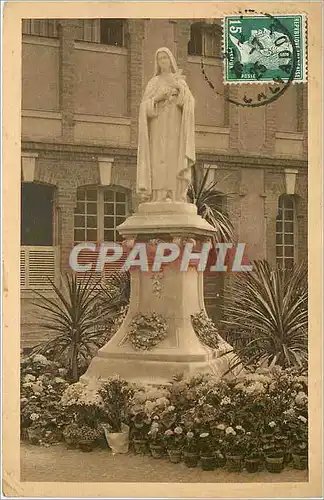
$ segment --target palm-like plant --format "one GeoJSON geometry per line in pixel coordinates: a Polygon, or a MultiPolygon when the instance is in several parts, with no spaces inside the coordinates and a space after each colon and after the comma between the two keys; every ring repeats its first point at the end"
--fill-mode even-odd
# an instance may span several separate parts
{"type": "Polygon", "coordinates": [[[102,334],[98,333],[94,328],[95,323],[99,320],[100,313],[97,306],[98,296],[98,282],[91,276],[83,280],[78,279],[76,274],[66,274],[62,279],[62,291],[50,280],[54,294],[54,298],[45,296],[35,291],[41,301],[34,304],[45,313],[44,321],[39,325],[43,328],[58,333],[53,339],[36,347],[33,351],[49,356],[55,360],[64,360],[68,366],[72,381],[78,380],[82,365],[86,366],[98,348],[102,344],[101,339],[102,334]]]}
{"type": "Polygon", "coordinates": [[[308,300],[307,275],[307,267],[304,262],[290,269],[284,270],[277,268],[273,270],[266,261],[254,261],[253,266],[253,271],[237,274],[233,281],[231,297],[226,305],[226,323],[237,329],[241,339],[246,335],[247,341],[243,346],[236,350],[236,357],[232,369],[242,363],[246,366],[261,363],[272,365],[277,364],[283,367],[290,367],[294,366],[303,367],[307,364],[308,357],[307,346],[308,300]]]}
{"type": "Polygon", "coordinates": [[[216,228],[217,232],[215,239],[219,242],[232,242],[233,240],[234,228],[228,214],[221,208],[221,204],[223,196],[217,189],[218,181],[208,182],[208,175],[211,167],[207,168],[201,180],[195,166],[192,171],[192,181],[189,185],[187,195],[189,201],[197,206],[197,210],[198,214],[209,222],[212,226],[216,228]]]}

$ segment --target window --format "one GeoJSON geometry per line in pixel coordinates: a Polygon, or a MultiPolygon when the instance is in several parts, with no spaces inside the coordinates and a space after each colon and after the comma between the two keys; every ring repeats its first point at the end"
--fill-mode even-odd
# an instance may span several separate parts
{"type": "Polygon", "coordinates": [[[221,30],[220,26],[215,24],[211,25],[207,25],[201,22],[197,22],[192,24],[190,30],[190,39],[188,45],[188,55],[194,55],[210,57],[220,57],[221,47],[221,30]]]}
{"type": "Polygon", "coordinates": [[[58,38],[58,20],[52,19],[22,19],[22,33],[27,35],[31,35],[47,37],[52,38],[58,38]]]}
{"type": "Polygon", "coordinates": [[[103,44],[116,46],[120,46],[120,47],[124,46],[124,28],[123,30],[124,23],[122,19],[100,19],[100,43],[103,44]]]}
{"type": "Polygon", "coordinates": [[[76,40],[122,47],[124,46],[124,20],[120,19],[83,19],[79,21],[77,31],[76,40]]]}
{"type": "Polygon", "coordinates": [[[123,240],[116,228],[125,220],[128,214],[128,201],[126,192],[109,188],[83,187],[77,189],[77,203],[74,214],[74,240],[76,244],[82,242],[94,242],[103,241],[110,242],[123,240]]]}
{"type": "Polygon", "coordinates": [[[54,187],[35,183],[22,183],[21,188],[21,245],[26,246],[53,246],[53,232],[54,212],[53,208],[54,200],[54,187]]]}
{"type": "Polygon", "coordinates": [[[289,195],[281,195],[279,199],[277,216],[276,221],[276,259],[277,265],[281,268],[290,268],[293,266],[295,259],[295,201],[293,196],[289,195]]]}

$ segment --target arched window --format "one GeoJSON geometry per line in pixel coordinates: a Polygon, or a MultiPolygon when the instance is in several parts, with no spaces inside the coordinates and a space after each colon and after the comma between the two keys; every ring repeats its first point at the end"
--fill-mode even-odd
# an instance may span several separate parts
{"type": "Polygon", "coordinates": [[[74,214],[74,240],[76,244],[82,242],[100,242],[104,241],[109,242],[122,240],[116,228],[124,221],[128,214],[128,204],[129,202],[126,190],[114,188],[88,187],[80,187],[77,191],[77,202],[74,214]]]}
{"type": "Polygon", "coordinates": [[[280,195],[278,203],[278,208],[276,222],[276,263],[281,268],[291,268],[295,261],[296,236],[295,209],[295,200],[293,195],[280,195]]]}
{"type": "Polygon", "coordinates": [[[220,57],[221,49],[221,27],[217,24],[207,24],[200,22],[196,22],[191,25],[190,30],[190,39],[188,43],[188,54],[193,55],[209,57],[220,57]]]}

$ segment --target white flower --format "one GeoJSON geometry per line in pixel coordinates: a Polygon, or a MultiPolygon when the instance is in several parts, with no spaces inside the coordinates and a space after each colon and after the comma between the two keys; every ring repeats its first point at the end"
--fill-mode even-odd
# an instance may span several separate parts
{"type": "Polygon", "coordinates": [[[187,434],[186,433],[188,439],[192,439],[194,437],[194,433],[190,431],[188,431],[187,434]]]}
{"type": "Polygon", "coordinates": [[[232,427],[230,426],[226,428],[225,431],[225,432],[228,436],[229,434],[236,435],[236,433],[232,427]]]}
{"type": "Polygon", "coordinates": [[[200,436],[201,438],[205,438],[209,436],[209,433],[207,432],[203,432],[205,433],[201,433],[200,436]]]}
{"type": "Polygon", "coordinates": [[[306,403],[307,403],[308,398],[305,392],[300,391],[297,395],[295,399],[296,404],[298,405],[302,405],[306,403]]]}
{"type": "Polygon", "coordinates": [[[270,425],[268,426],[272,428],[276,426],[276,423],[274,421],[271,421],[271,423],[270,421],[268,425],[270,425]]]}
{"type": "Polygon", "coordinates": [[[174,433],[180,435],[178,434],[182,434],[183,431],[181,427],[179,426],[177,426],[176,428],[175,426],[174,433]]]}
{"type": "Polygon", "coordinates": [[[219,430],[225,430],[226,426],[225,425],[221,423],[222,424],[219,424],[215,427],[219,430]]]}
{"type": "Polygon", "coordinates": [[[173,435],[173,431],[171,429],[167,429],[164,434],[167,436],[169,436],[173,435]]]}
{"type": "Polygon", "coordinates": [[[244,431],[244,429],[241,425],[237,425],[235,428],[238,430],[244,431]]]}
{"type": "Polygon", "coordinates": [[[175,407],[172,405],[170,405],[167,409],[167,411],[171,412],[175,410],[175,407]]]}
{"type": "Polygon", "coordinates": [[[31,374],[27,374],[26,376],[25,374],[24,381],[24,382],[29,383],[27,382],[32,382],[36,380],[36,377],[35,376],[31,374]]]}
{"type": "Polygon", "coordinates": [[[40,354],[37,354],[33,356],[32,361],[36,363],[39,363],[45,365],[50,364],[50,360],[49,362],[46,357],[40,354]]]}
{"type": "Polygon", "coordinates": [[[30,415],[30,419],[33,421],[35,421],[39,419],[39,414],[35,413],[33,413],[30,415]]]}
{"type": "Polygon", "coordinates": [[[301,422],[306,423],[307,421],[307,420],[304,416],[300,415],[299,414],[298,418],[301,422]]]}
{"type": "Polygon", "coordinates": [[[227,396],[226,396],[221,400],[220,404],[222,405],[226,405],[231,403],[231,399],[227,396]]]}

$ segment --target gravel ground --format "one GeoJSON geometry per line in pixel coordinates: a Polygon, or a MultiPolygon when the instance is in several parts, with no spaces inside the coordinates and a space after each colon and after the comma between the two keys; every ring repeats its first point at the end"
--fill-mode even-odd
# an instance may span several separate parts
{"type": "Polygon", "coordinates": [[[274,482],[308,482],[308,472],[287,468],[280,474],[271,474],[266,471],[262,471],[255,474],[250,474],[246,472],[238,473],[231,473],[222,468],[211,472],[203,471],[199,468],[188,469],[183,463],[177,464],[172,464],[166,459],[154,459],[149,456],[142,456],[131,453],[124,455],[114,455],[108,450],[97,450],[87,453],[77,450],[67,450],[65,446],[60,444],[46,448],[22,443],[21,448],[21,481],[40,482],[134,482],[201,483],[248,483],[255,482],[259,483],[274,482]]]}

